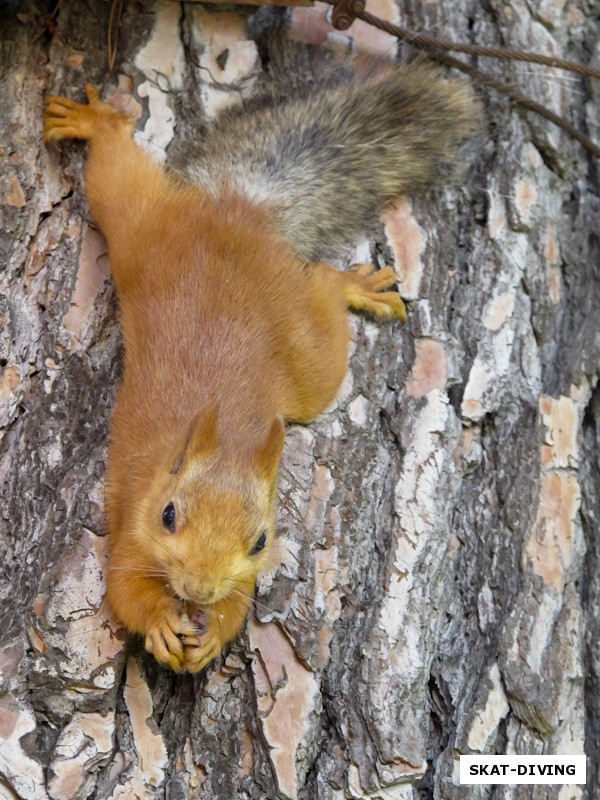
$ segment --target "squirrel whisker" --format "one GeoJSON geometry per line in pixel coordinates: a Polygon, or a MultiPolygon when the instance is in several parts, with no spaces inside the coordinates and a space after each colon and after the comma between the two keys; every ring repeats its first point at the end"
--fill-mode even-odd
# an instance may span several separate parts
{"type": "Polygon", "coordinates": [[[181,569],[185,570],[185,566],[181,558],[178,557],[169,547],[154,536],[150,532],[137,523],[137,528],[146,535],[152,540],[166,551],[177,563],[181,569]]]}
{"type": "Polygon", "coordinates": [[[110,572],[119,571],[130,573],[136,573],[140,577],[146,576],[151,577],[168,577],[167,571],[163,569],[154,569],[139,567],[117,567],[111,566],[108,568],[110,572]]]}
{"type": "Polygon", "coordinates": [[[274,609],[270,607],[253,597],[238,589],[231,587],[231,592],[232,592],[250,600],[251,603],[258,608],[259,605],[268,612],[274,615],[278,614],[274,609]]]}

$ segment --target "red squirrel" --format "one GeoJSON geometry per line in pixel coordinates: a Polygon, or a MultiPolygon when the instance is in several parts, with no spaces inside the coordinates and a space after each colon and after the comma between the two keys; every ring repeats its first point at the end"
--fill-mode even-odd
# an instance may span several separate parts
{"type": "MultiPolygon", "coordinates": [[[[347,371],[349,340],[348,310],[365,310],[379,319],[405,320],[405,305],[393,287],[394,269],[357,265],[344,273],[308,256],[326,223],[318,216],[336,211],[322,206],[328,196],[355,210],[353,193],[370,192],[369,207],[430,180],[434,169],[474,127],[478,108],[467,89],[422,69],[397,69],[395,83],[387,77],[369,87],[376,105],[383,106],[382,96],[395,85],[378,125],[394,142],[394,153],[383,151],[382,187],[376,191],[370,173],[362,186],[352,175],[338,177],[339,194],[321,141],[304,138],[306,173],[314,179],[304,190],[314,194],[315,233],[294,237],[294,203],[275,190],[273,203],[241,190],[235,167],[222,175],[220,187],[204,186],[199,176],[177,174],[157,164],[133,141],[133,119],[100,100],[97,90],[87,86],[87,105],[62,97],[49,97],[45,120],[44,140],[83,139],[90,141],[86,172],[86,192],[91,213],[107,239],[125,344],[124,371],[112,418],[106,499],[109,533],[108,600],[120,622],[140,635],[157,661],[175,670],[195,672],[206,666],[241,629],[274,538],[278,470],[287,421],[309,422],[332,401],[347,371]],[[433,102],[437,129],[424,131],[433,102]],[[426,138],[437,136],[435,148],[426,138]]],[[[356,88],[343,88],[332,100],[338,119],[330,125],[336,142],[344,125],[343,102],[353,104],[348,135],[364,165],[373,166],[360,142],[360,113],[373,115],[371,106],[358,112],[356,88]]],[[[273,124],[283,147],[285,118],[303,140],[293,114],[285,109],[273,124]]],[[[372,121],[362,117],[365,137],[372,141],[372,121]]],[[[202,155],[196,154],[193,165],[202,172],[202,155]]],[[[300,112],[310,114],[309,99],[300,112]]]]}

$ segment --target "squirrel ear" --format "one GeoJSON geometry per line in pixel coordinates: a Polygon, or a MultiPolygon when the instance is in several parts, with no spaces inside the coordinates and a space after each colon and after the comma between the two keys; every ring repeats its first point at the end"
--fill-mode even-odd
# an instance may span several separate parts
{"type": "Polygon", "coordinates": [[[177,474],[181,469],[184,463],[191,458],[207,455],[216,450],[218,443],[218,422],[219,404],[217,401],[195,414],[189,427],[181,450],[176,458],[170,474],[177,474]]]}
{"type": "Polygon", "coordinates": [[[281,416],[277,414],[271,426],[267,436],[254,458],[254,466],[256,470],[270,480],[274,479],[278,470],[285,437],[285,425],[281,416]]]}

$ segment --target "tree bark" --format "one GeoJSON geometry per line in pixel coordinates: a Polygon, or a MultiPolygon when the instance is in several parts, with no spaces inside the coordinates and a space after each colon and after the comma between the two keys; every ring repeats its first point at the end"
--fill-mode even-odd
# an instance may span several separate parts
{"type": "MultiPolygon", "coordinates": [[[[327,27],[321,9],[295,9],[290,30],[279,30],[285,11],[208,10],[190,2],[126,3],[119,25],[116,68],[107,68],[110,2],[62,0],[47,7],[4,2],[2,15],[0,286],[0,473],[2,477],[0,616],[0,796],[30,800],[100,798],[314,799],[369,798],[592,800],[600,791],[600,547],[596,530],[600,516],[600,281],[598,164],[550,123],[514,109],[499,95],[487,95],[487,124],[461,183],[437,188],[431,197],[399,200],[361,254],[395,262],[410,315],[406,328],[356,318],[350,373],[334,406],[309,426],[289,429],[279,485],[279,560],[260,582],[252,620],[243,636],[200,676],[180,675],[161,669],[134,638],[126,639],[102,602],[106,552],[103,483],[110,411],[119,375],[120,345],[117,305],[103,239],[90,223],[82,186],[84,147],[76,142],[48,148],[40,142],[44,97],[51,93],[81,98],[85,82],[134,96],[128,107],[139,117],[138,136],[161,158],[174,137],[191,133],[229,104],[256,91],[267,68],[289,86],[318,80],[296,39],[339,52],[350,47],[394,53],[396,42],[357,23],[344,35],[327,27]],[[587,753],[588,786],[459,786],[459,753],[587,753]]],[[[587,2],[445,0],[443,4],[381,0],[369,9],[411,27],[461,40],[533,50],[600,65],[598,4],[587,2]]],[[[553,68],[480,62],[480,68],[497,71],[599,140],[599,87],[553,68]]]]}

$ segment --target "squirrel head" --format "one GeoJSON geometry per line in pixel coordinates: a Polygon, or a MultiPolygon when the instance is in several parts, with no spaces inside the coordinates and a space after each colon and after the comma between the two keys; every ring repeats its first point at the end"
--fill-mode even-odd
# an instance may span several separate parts
{"type": "Polygon", "coordinates": [[[183,600],[200,605],[210,605],[236,592],[248,593],[266,562],[274,538],[277,477],[285,430],[282,417],[276,416],[260,442],[244,464],[224,458],[219,444],[218,423],[218,407],[216,403],[196,415],[183,442],[168,458],[136,514],[136,536],[159,569],[163,571],[174,593],[183,600]]]}

